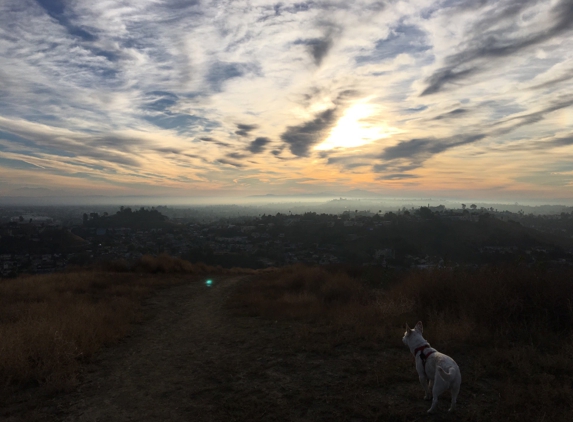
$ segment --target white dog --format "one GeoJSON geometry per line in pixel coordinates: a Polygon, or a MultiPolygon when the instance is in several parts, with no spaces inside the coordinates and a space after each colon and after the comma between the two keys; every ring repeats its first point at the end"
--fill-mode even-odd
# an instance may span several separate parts
{"type": "Polygon", "coordinates": [[[421,321],[416,324],[415,329],[411,329],[406,323],[406,331],[403,338],[403,342],[407,345],[414,356],[417,371],[419,375],[419,379],[425,392],[425,400],[432,398],[432,404],[427,413],[433,413],[436,409],[439,395],[449,389],[451,392],[451,406],[449,411],[453,410],[455,406],[461,383],[461,374],[458,366],[452,358],[437,351],[429,345],[422,335],[424,329],[421,321]]]}

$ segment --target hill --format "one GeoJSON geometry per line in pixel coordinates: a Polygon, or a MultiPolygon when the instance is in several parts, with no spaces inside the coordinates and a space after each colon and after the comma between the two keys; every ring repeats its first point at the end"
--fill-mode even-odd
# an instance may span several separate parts
{"type": "Polygon", "coordinates": [[[437,420],[465,421],[484,420],[539,420],[568,421],[573,411],[573,366],[570,356],[573,349],[572,272],[535,270],[520,266],[484,268],[478,271],[462,270],[416,271],[398,275],[370,268],[314,268],[299,266],[264,272],[233,274],[167,257],[147,258],[131,272],[122,267],[10,280],[0,282],[0,330],[3,340],[0,356],[1,418],[41,421],[93,419],[115,421],[134,419],[151,421],[174,420],[373,420],[407,421],[423,417],[427,408],[409,352],[401,342],[403,322],[424,321],[426,337],[435,348],[452,356],[460,365],[463,381],[456,414],[446,415],[447,397],[443,398],[437,420]],[[129,322],[141,322],[130,328],[129,322]]]}

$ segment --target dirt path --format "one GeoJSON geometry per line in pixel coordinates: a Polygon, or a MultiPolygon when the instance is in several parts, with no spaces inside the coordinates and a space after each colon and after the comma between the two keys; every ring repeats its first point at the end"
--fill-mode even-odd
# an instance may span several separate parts
{"type": "Polygon", "coordinates": [[[218,389],[221,382],[211,369],[216,363],[229,359],[229,352],[236,353],[241,346],[240,337],[226,316],[223,307],[227,294],[240,277],[217,281],[211,286],[196,282],[165,290],[148,302],[145,310],[153,315],[150,320],[137,327],[130,337],[117,347],[111,348],[101,355],[96,369],[81,387],[78,393],[70,397],[72,403],[61,419],[65,421],[127,421],[210,420],[201,416],[212,413],[211,405],[200,397],[218,389]]]}
{"type": "Polygon", "coordinates": [[[341,342],[339,347],[322,347],[321,333],[315,329],[309,334],[308,325],[272,321],[246,316],[236,317],[225,305],[227,297],[242,279],[236,277],[214,282],[211,287],[194,282],[161,291],[145,304],[146,321],[135,326],[129,336],[101,353],[96,361],[90,365],[84,381],[75,392],[58,396],[35,411],[33,419],[26,420],[79,422],[152,421],[306,421],[329,420],[362,421],[391,420],[418,420],[428,405],[421,400],[414,369],[404,350],[389,350],[383,353],[379,345],[356,348],[341,342]],[[396,369],[403,366],[405,375],[396,377],[396,369]]]}

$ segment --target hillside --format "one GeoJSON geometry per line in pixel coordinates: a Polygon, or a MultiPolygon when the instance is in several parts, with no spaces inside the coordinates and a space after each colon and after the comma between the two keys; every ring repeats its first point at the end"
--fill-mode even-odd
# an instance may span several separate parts
{"type": "Polygon", "coordinates": [[[433,346],[457,359],[464,379],[455,415],[446,414],[447,394],[441,401],[439,414],[432,419],[449,421],[538,420],[568,421],[573,413],[573,368],[570,357],[573,351],[572,274],[526,268],[522,266],[489,268],[478,271],[420,271],[394,277],[358,268],[331,270],[323,268],[292,267],[277,271],[246,274],[224,274],[215,268],[197,267],[164,257],[160,260],[147,259],[135,272],[82,273],[4,281],[0,285],[5,302],[0,310],[2,339],[0,375],[3,387],[0,418],[29,421],[82,420],[128,421],[301,420],[409,421],[428,416],[411,356],[401,341],[404,322],[424,321],[425,335],[433,346]],[[11,324],[30,324],[36,314],[40,317],[50,303],[59,304],[63,318],[41,318],[42,324],[11,330],[11,324]],[[59,294],[75,300],[63,308],[59,294]],[[6,354],[25,344],[25,353],[6,354]],[[100,337],[108,347],[102,349],[93,340],[100,337]],[[43,287],[34,294],[29,289],[32,285],[43,287]],[[148,296],[140,311],[136,303],[148,296]],[[94,305],[101,306],[95,313],[88,310],[94,305]],[[129,320],[139,322],[129,327],[129,320]]]}

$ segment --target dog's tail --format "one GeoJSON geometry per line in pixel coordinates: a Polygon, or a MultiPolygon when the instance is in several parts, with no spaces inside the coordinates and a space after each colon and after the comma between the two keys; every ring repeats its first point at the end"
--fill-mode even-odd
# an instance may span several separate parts
{"type": "Polygon", "coordinates": [[[439,365],[437,369],[440,376],[443,380],[448,382],[452,380],[454,377],[456,373],[456,368],[454,367],[449,367],[447,372],[440,366],[439,365]]]}

